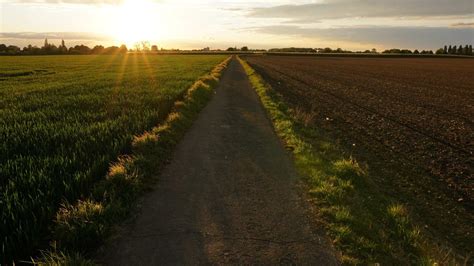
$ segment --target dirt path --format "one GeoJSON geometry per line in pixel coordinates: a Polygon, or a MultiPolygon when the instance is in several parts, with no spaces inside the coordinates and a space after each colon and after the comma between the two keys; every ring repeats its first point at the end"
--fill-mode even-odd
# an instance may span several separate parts
{"type": "Polygon", "coordinates": [[[328,265],[337,264],[330,244],[315,222],[308,203],[300,198],[297,177],[289,157],[276,136],[256,94],[252,89],[241,65],[234,59],[230,63],[222,78],[216,94],[178,146],[171,162],[164,170],[154,191],[147,195],[141,207],[141,212],[132,224],[126,226],[122,235],[106,248],[101,260],[105,264],[115,265],[188,264],[287,264],[291,263],[328,265]]]}

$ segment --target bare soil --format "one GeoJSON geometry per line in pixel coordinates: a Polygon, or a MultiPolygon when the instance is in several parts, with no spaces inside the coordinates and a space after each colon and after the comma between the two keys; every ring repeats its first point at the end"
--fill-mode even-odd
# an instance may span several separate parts
{"type": "Polygon", "coordinates": [[[310,203],[305,199],[301,182],[289,157],[275,133],[269,120],[241,65],[234,59],[230,63],[221,80],[214,97],[178,146],[172,160],[160,176],[156,188],[143,199],[137,219],[124,226],[119,235],[110,241],[100,256],[99,262],[112,265],[249,264],[292,264],[337,265],[338,260],[329,241],[322,230],[310,203]]]}
{"type": "Polygon", "coordinates": [[[391,194],[395,198],[410,205],[424,222],[423,227],[434,234],[446,239],[462,250],[469,251],[474,243],[474,228],[472,224],[474,217],[474,116],[474,60],[467,59],[403,58],[322,58],[291,56],[248,56],[246,59],[284,99],[307,125],[322,131],[336,141],[358,160],[367,164],[372,177],[386,190],[382,193],[391,194]]]}

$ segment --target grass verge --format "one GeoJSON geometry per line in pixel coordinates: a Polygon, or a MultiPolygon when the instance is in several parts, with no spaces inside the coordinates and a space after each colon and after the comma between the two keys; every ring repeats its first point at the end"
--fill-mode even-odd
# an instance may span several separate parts
{"type": "Polygon", "coordinates": [[[93,261],[86,259],[110,234],[114,225],[128,217],[138,197],[156,181],[156,174],[170,157],[173,149],[189,128],[200,112],[211,98],[222,72],[230,61],[229,57],[213,69],[210,74],[200,78],[190,87],[181,100],[176,102],[166,120],[149,131],[134,137],[132,144],[132,153],[120,157],[111,165],[105,178],[97,183],[88,196],[74,203],[64,202],[57,213],[52,230],[51,249],[42,252],[38,259],[32,259],[32,264],[45,265],[92,265],[93,261]]]}
{"type": "Polygon", "coordinates": [[[305,126],[304,117],[298,116],[298,112],[288,107],[283,100],[246,62],[239,58],[253,86],[273,123],[276,132],[283,141],[287,149],[291,150],[295,164],[299,173],[305,178],[310,189],[309,194],[319,208],[321,217],[325,224],[327,233],[340,253],[343,264],[367,264],[380,263],[384,265],[401,264],[414,264],[429,265],[435,263],[420,229],[413,223],[408,208],[394,199],[379,192],[368,171],[368,167],[360,165],[354,158],[345,156],[340,148],[315,128],[305,126]]]}

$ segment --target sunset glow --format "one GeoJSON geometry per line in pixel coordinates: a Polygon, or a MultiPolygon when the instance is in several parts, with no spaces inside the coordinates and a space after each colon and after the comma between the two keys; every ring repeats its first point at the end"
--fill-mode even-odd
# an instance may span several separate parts
{"type": "Polygon", "coordinates": [[[300,0],[296,1],[282,0],[272,1],[256,0],[252,1],[236,0],[89,0],[0,0],[0,36],[1,42],[23,47],[30,44],[40,46],[46,37],[57,45],[65,38],[67,45],[119,45],[124,43],[131,46],[140,41],[147,41],[160,47],[187,49],[197,49],[205,47],[225,49],[229,47],[240,46],[269,49],[269,48],[298,46],[305,47],[326,47],[362,50],[375,48],[379,50],[396,47],[415,49],[436,49],[447,43],[458,44],[471,42],[474,29],[472,0],[459,0],[455,6],[448,0],[432,0],[428,6],[424,0],[404,0],[398,1],[382,0],[375,6],[369,1],[337,0],[300,0]]]}
{"type": "Polygon", "coordinates": [[[138,42],[144,41],[159,40],[162,34],[161,27],[163,26],[160,22],[159,14],[154,12],[157,4],[146,0],[128,0],[119,6],[114,8],[113,16],[110,33],[117,42],[127,44],[125,45],[132,46],[138,42]]]}

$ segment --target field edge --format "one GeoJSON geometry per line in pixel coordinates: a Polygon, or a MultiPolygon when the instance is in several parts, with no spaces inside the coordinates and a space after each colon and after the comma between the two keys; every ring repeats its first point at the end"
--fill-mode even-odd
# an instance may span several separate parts
{"type": "Polygon", "coordinates": [[[151,129],[133,138],[131,153],[122,155],[110,164],[108,174],[102,180],[95,184],[89,197],[81,199],[74,203],[64,202],[57,213],[51,230],[52,238],[49,249],[41,251],[39,258],[31,258],[31,263],[38,265],[62,265],[66,264],[83,265],[94,265],[92,258],[99,247],[116,231],[115,227],[131,216],[131,211],[137,207],[137,201],[145,192],[150,191],[157,180],[157,174],[167,162],[171,156],[173,149],[191,126],[201,111],[212,97],[221,76],[232,57],[230,56],[216,66],[207,74],[196,80],[175,103],[164,121],[151,129]]]}

